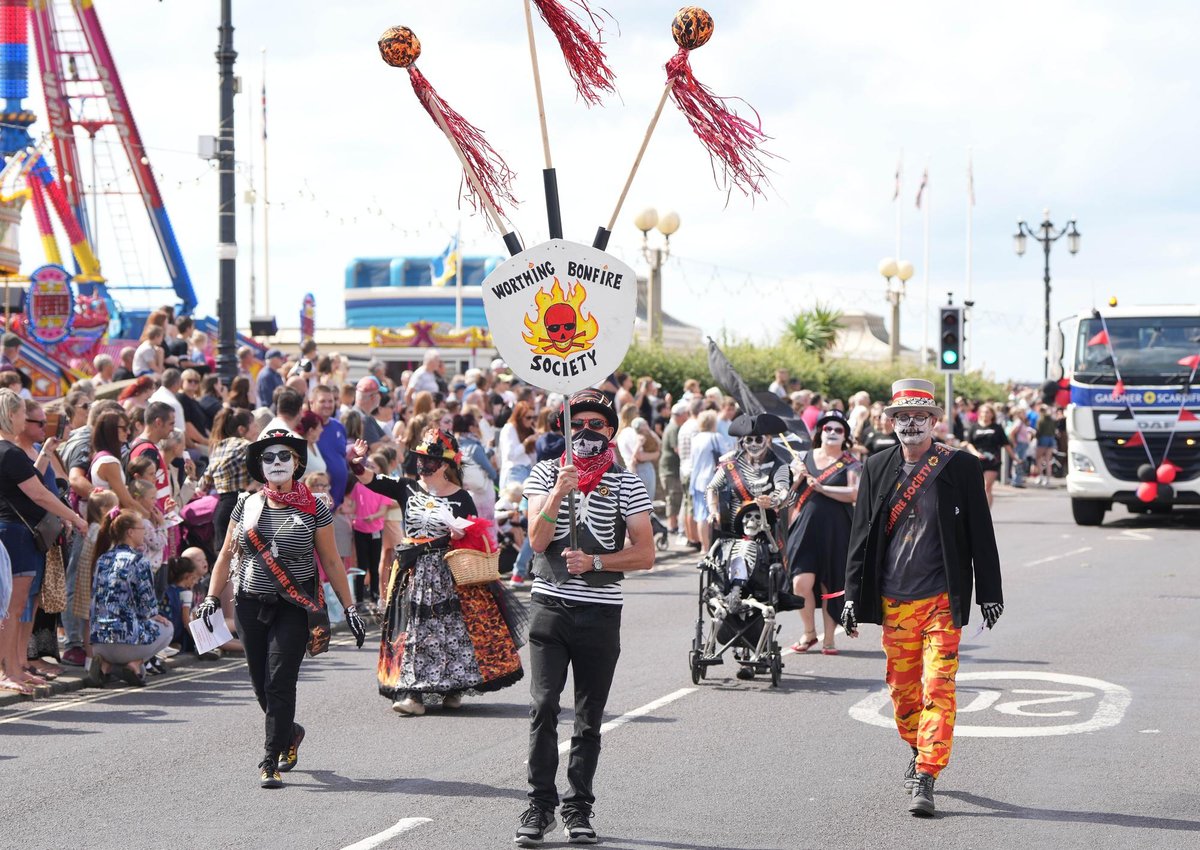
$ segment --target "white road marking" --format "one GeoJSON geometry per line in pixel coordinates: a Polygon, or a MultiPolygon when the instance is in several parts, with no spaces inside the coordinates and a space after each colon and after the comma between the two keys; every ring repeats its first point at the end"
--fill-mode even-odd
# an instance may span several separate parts
{"type": "MultiPolygon", "coordinates": [[[[1115,726],[1120,723],[1132,699],[1131,691],[1121,686],[1098,679],[1068,674],[1039,671],[975,671],[957,674],[957,681],[1032,680],[1088,688],[1100,701],[1091,717],[1076,723],[1052,725],[1004,726],[979,726],[955,725],[955,735],[962,737],[991,737],[1002,738],[1054,736],[1090,732],[1115,726]]],[[[850,716],[861,722],[885,728],[895,729],[894,719],[881,713],[885,707],[890,708],[891,702],[887,689],[866,697],[849,709],[850,716]]],[[[1072,692],[1056,691],[1057,695],[1072,695],[1052,700],[1057,702],[1077,698],[1072,692]]],[[[1012,704],[1017,708],[1033,704],[1032,700],[1026,700],[1012,704]]],[[[1033,715],[1022,710],[1002,713],[1033,715]]],[[[1030,693],[1013,688],[1012,693],[1030,693]]],[[[1055,716],[1043,712],[1040,716],[1055,716]]],[[[1003,711],[998,703],[995,710],[1003,711]]]]}
{"type": "Polygon", "coordinates": [[[1130,529],[1121,530],[1118,535],[1110,535],[1105,539],[1123,542],[1138,541],[1150,541],[1154,539],[1152,535],[1142,531],[1130,529]]]}
{"type": "Polygon", "coordinates": [[[371,850],[385,843],[395,837],[411,830],[418,826],[432,822],[430,818],[416,817],[402,819],[388,829],[343,848],[343,850],[371,850]]]}
{"type": "MultiPolygon", "coordinates": [[[[600,729],[601,734],[609,732],[633,720],[651,713],[668,704],[697,691],[697,688],[683,688],[630,711],[602,725],[600,729]]],[[[565,754],[569,751],[571,742],[569,738],[560,743],[559,750],[560,755],[565,754]]]]}
{"type": "Polygon", "coordinates": [[[1145,734],[1159,734],[1161,730],[1155,729],[1144,729],[1139,731],[1140,733],[1145,734]]]}
{"type": "Polygon", "coordinates": [[[1025,566],[1034,566],[1070,557],[1091,551],[1092,547],[1088,546],[1077,549],[1070,552],[1050,556],[1025,563],[1025,566]]]}

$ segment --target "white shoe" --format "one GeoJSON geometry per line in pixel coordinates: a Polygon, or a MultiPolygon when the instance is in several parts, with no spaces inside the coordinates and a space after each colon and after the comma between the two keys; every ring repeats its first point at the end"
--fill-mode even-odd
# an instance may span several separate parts
{"type": "Polygon", "coordinates": [[[461,708],[463,702],[461,694],[456,693],[445,696],[442,703],[443,708],[453,710],[461,708]]]}
{"type": "Polygon", "coordinates": [[[392,707],[394,711],[402,715],[409,716],[420,716],[425,714],[425,708],[424,704],[410,697],[403,700],[394,701],[392,707]]]}

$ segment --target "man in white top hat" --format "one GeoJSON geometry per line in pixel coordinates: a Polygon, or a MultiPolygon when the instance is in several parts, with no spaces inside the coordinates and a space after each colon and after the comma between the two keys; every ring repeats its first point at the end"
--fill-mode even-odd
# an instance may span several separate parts
{"type": "Polygon", "coordinates": [[[999,558],[980,463],[973,455],[933,442],[934,425],[944,416],[928,380],[906,379],[893,382],[891,402],[884,411],[895,420],[899,445],[870,456],[864,464],[851,532],[842,623],[848,635],[857,637],[859,622],[882,624],[888,683],[899,735],[913,750],[904,783],[911,793],[909,813],[926,818],[934,814],[933,786],[950,757],[956,709],[955,685],[961,629],[968,623],[973,583],[985,623],[991,629],[1003,611],[999,558]]]}

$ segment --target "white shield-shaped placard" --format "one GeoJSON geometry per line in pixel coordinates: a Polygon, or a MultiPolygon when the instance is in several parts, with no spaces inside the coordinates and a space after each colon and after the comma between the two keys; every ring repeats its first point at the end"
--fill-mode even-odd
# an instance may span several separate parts
{"type": "Polygon", "coordinates": [[[613,256],[586,245],[555,239],[529,248],[498,266],[483,282],[482,298],[494,345],[513,373],[526,383],[566,395],[598,383],[619,367],[632,340],[636,306],[636,272],[613,256]]]}

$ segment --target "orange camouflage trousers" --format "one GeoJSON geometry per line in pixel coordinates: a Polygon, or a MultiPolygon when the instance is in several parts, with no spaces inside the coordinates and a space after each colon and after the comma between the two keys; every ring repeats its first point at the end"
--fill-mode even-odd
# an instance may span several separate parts
{"type": "Polygon", "coordinates": [[[886,678],[893,704],[896,725],[903,740],[918,750],[917,770],[937,777],[949,762],[956,714],[956,693],[955,678],[959,663],[958,652],[961,630],[954,626],[949,597],[944,593],[934,597],[920,600],[904,601],[883,597],[883,619],[882,644],[886,657],[886,678]]]}

